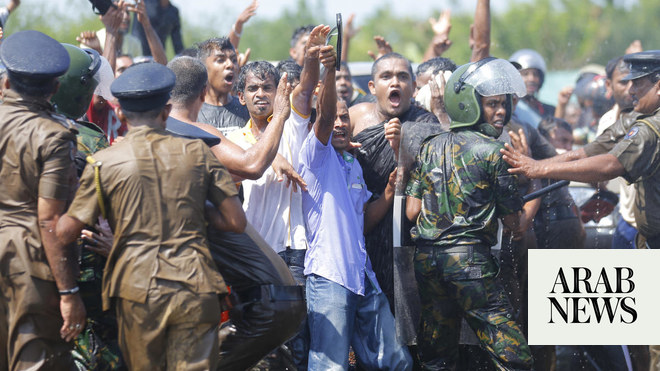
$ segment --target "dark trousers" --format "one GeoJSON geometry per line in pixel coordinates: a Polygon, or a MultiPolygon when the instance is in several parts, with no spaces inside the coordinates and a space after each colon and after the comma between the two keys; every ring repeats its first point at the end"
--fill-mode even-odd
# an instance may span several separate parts
{"type": "MultiPolygon", "coordinates": [[[[301,324],[300,330],[295,336],[285,343],[290,350],[295,364],[298,371],[307,370],[310,339],[310,334],[307,319],[306,317],[301,324]]],[[[288,249],[279,253],[287,265],[297,283],[302,286],[302,292],[305,293],[306,287],[306,279],[304,275],[304,262],[306,250],[286,248],[288,249]]]]}

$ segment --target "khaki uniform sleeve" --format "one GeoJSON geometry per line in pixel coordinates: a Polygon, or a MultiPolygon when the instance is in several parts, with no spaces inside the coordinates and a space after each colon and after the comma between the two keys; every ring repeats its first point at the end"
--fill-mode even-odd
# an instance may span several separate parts
{"type": "Polygon", "coordinates": [[[233,181],[231,176],[227,170],[212,153],[206,145],[202,145],[206,166],[211,178],[210,186],[208,192],[207,199],[211,201],[214,205],[218,205],[227,197],[238,196],[238,191],[233,181]]]}
{"type": "Polygon", "coordinates": [[[39,197],[50,199],[65,200],[69,199],[75,179],[75,173],[74,160],[76,148],[76,142],[74,134],[69,131],[62,131],[55,134],[49,141],[40,154],[43,160],[43,169],[39,181],[38,193],[39,197]]]}
{"type": "Polygon", "coordinates": [[[616,144],[618,139],[614,134],[612,127],[610,126],[600,135],[593,141],[584,146],[583,148],[587,156],[590,157],[597,155],[606,153],[610,151],[614,148],[616,144]]]}
{"type": "Polygon", "coordinates": [[[637,115],[634,115],[630,113],[623,113],[615,122],[604,130],[594,141],[587,144],[583,148],[587,156],[589,157],[610,152],[616,145],[620,141],[625,137],[628,132],[631,123],[637,115]]]}
{"type": "MultiPolygon", "coordinates": [[[[88,225],[95,225],[99,215],[101,213],[99,205],[94,176],[94,166],[86,166],[80,180],[80,185],[73,201],[67,212],[68,215],[88,225]]],[[[104,170],[101,166],[101,172],[104,170]]]]}
{"type": "Polygon", "coordinates": [[[609,153],[613,155],[617,158],[624,168],[625,172],[623,176],[629,183],[634,183],[643,177],[652,175],[657,169],[660,161],[658,151],[658,137],[651,129],[644,124],[640,123],[636,123],[629,132],[609,153]]]}

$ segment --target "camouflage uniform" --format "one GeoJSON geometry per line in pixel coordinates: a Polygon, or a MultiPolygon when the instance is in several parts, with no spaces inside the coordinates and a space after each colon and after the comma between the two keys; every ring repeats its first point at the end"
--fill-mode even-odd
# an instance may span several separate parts
{"type": "MultiPolygon", "coordinates": [[[[112,311],[102,312],[101,297],[103,271],[107,258],[83,247],[85,242],[78,238],[77,243],[81,252],[80,263],[81,274],[78,280],[81,296],[85,304],[87,315],[87,323],[85,329],[74,341],[73,357],[78,370],[116,370],[125,368],[118,345],[116,318],[112,311]]],[[[99,150],[109,147],[108,141],[102,130],[92,123],[77,120],[76,127],[78,131],[77,140],[77,154],[75,160],[79,178],[86,164],[86,157],[92,155],[99,150]]],[[[88,225],[87,229],[94,229],[88,225]]]]}
{"type": "Polygon", "coordinates": [[[406,195],[423,200],[421,212],[411,233],[417,244],[415,259],[415,271],[422,303],[422,321],[419,334],[418,356],[424,369],[454,369],[458,356],[458,339],[461,317],[465,317],[498,369],[530,369],[532,364],[530,350],[519,327],[513,319],[511,306],[504,292],[496,281],[498,267],[490,252],[490,247],[497,242],[498,218],[521,210],[521,202],[515,177],[507,173],[508,167],[499,154],[502,144],[476,131],[460,129],[429,138],[422,146],[416,167],[407,186],[406,195]]]}

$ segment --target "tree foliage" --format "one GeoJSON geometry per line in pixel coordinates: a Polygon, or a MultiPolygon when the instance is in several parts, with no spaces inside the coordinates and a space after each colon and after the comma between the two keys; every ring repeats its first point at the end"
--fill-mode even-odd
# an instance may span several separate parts
{"type": "MultiPolygon", "coordinates": [[[[576,68],[588,63],[605,64],[610,58],[623,54],[629,43],[638,38],[646,49],[660,49],[660,35],[654,31],[660,18],[660,3],[656,0],[512,0],[506,10],[492,15],[492,55],[505,58],[521,47],[537,49],[545,57],[550,69],[576,68]]],[[[385,2],[366,17],[355,21],[362,28],[352,41],[349,56],[350,61],[369,60],[367,50],[376,51],[372,36],[381,35],[389,41],[395,50],[405,55],[415,62],[419,62],[433,34],[427,21],[429,16],[437,17],[442,9],[415,17],[401,16],[392,12],[389,3],[385,2]]],[[[321,23],[332,24],[335,19],[324,19],[326,0],[298,0],[294,9],[285,9],[278,18],[255,17],[245,26],[240,46],[241,52],[250,46],[253,59],[280,60],[288,57],[289,41],[293,30],[300,25],[321,23]]],[[[23,29],[36,29],[53,36],[63,42],[76,43],[75,38],[82,30],[96,30],[103,27],[98,17],[93,14],[88,0],[68,0],[66,8],[48,0],[34,7],[26,0],[10,19],[5,30],[7,34],[23,29]]],[[[234,19],[218,17],[213,14],[205,14],[196,19],[183,19],[183,37],[187,46],[210,37],[229,32],[234,19]]],[[[474,16],[471,12],[455,13],[452,18],[451,38],[454,44],[445,55],[460,64],[466,62],[470,55],[468,42],[470,25],[474,16]]],[[[221,3],[215,9],[225,14],[237,13],[232,4],[221,3]]],[[[352,11],[345,9],[343,13],[345,20],[352,11]]],[[[452,7],[458,6],[458,0],[451,0],[452,7]]],[[[171,46],[167,46],[168,56],[172,57],[171,46]]]]}

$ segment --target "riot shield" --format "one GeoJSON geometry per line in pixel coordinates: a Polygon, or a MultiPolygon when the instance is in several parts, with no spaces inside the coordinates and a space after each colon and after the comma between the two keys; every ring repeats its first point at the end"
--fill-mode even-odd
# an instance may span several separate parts
{"type": "Polygon", "coordinates": [[[410,229],[414,224],[408,221],[405,216],[405,189],[416,158],[423,141],[427,138],[443,132],[439,123],[407,122],[402,125],[401,139],[399,151],[397,177],[393,210],[393,246],[394,302],[397,335],[400,341],[408,345],[417,345],[417,330],[419,325],[421,305],[415,276],[413,262],[415,250],[415,246],[410,237],[410,229]]]}

